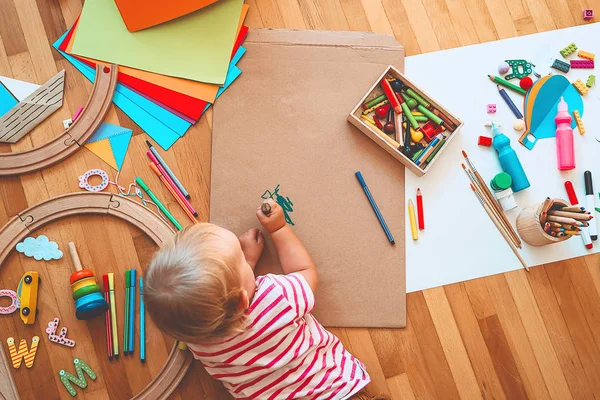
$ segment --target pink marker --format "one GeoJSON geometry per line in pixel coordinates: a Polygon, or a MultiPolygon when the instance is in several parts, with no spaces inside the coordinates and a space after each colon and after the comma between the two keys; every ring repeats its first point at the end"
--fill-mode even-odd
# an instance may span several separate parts
{"type": "Polygon", "coordinates": [[[573,131],[571,127],[571,123],[572,119],[568,111],[568,106],[562,97],[558,105],[558,112],[555,118],[556,126],[557,124],[556,135],[556,142],[558,166],[558,170],[571,170],[575,168],[575,159],[574,144],[573,131]]]}
{"type": "Polygon", "coordinates": [[[84,107],[80,106],[73,117],[72,116],[72,121],[75,122],[82,112],[84,107]]]}
{"type": "Polygon", "coordinates": [[[161,173],[178,196],[183,202],[188,210],[195,216],[197,217],[198,215],[197,211],[193,207],[187,198],[183,194],[176,184],[173,181],[160,163],[151,151],[147,151],[147,155],[156,166],[161,173]]]}

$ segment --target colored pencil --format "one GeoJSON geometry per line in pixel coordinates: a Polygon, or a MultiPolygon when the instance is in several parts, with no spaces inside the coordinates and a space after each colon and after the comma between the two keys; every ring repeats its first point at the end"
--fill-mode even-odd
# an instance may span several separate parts
{"type": "Polygon", "coordinates": [[[129,293],[130,299],[129,314],[129,335],[128,344],[129,354],[134,354],[134,347],[135,333],[134,335],[135,327],[135,308],[136,282],[137,282],[136,275],[136,270],[132,269],[130,272],[130,289],[129,293]]]}
{"type": "Polygon", "coordinates": [[[518,108],[514,103],[505,90],[498,85],[497,84],[497,88],[501,96],[509,107],[517,119],[523,119],[523,115],[522,114],[518,108]]]}
{"type": "Polygon", "coordinates": [[[418,232],[415,214],[414,206],[411,198],[408,201],[408,209],[410,225],[411,229],[412,239],[414,240],[418,240],[418,232]]]}
{"type": "MultiPolygon", "coordinates": [[[[586,210],[586,208],[582,206],[576,205],[573,206],[565,207],[559,209],[560,211],[577,212],[585,212],[586,210]]],[[[579,203],[574,203],[577,204],[579,203]]]]}
{"type": "Polygon", "coordinates": [[[141,276],[139,279],[140,311],[140,361],[145,363],[146,357],[146,349],[145,328],[145,307],[144,298],[143,279],[141,276]]]}
{"type": "Polygon", "coordinates": [[[162,165],[169,176],[186,198],[191,198],[191,197],[184,187],[172,171],[164,160],[150,142],[146,140],[147,145],[149,146],[150,150],[154,155],[161,165],[162,165]]]}
{"type": "Polygon", "coordinates": [[[137,177],[135,181],[148,195],[161,211],[171,222],[178,230],[182,230],[184,228],[180,224],[175,218],[166,208],[159,200],[140,177],[137,177]]]}
{"type": "Polygon", "coordinates": [[[521,94],[526,94],[526,91],[519,86],[513,84],[503,79],[503,78],[491,75],[488,75],[489,79],[498,84],[521,94]]]}
{"type": "Polygon", "coordinates": [[[364,180],[360,171],[357,171],[355,174],[356,177],[364,191],[370,203],[372,208],[376,215],[388,239],[391,244],[395,244],[394,239],[381,213],[364,180]]]}
{"type": "Polygon", "coordinates": [[[470,170],[467,169],[463,163],[462,166],[468,176],[484,197],[485,200],[506,230],[514,245],[518,248],[522,248],[521,240],[508,220],[501,207],[487,186],[487,185],[473,164],[468,157],[466,152],[463,149],[462,154],[470,168],[470,170]]]}
{"type": "Polygon", "coordinates": [[[575,219],[550,215],[546,218],[550,221],[559,222],[568,224],[576,226],[586,226],[584,222],[575,220],[575,219]]]}
{"type": "Polygon", "coordinates": [[[165,177],[158,168],[156,164],[150,163],[149,165],[150,167],[170,193],[193,223],[199,223],[192,212],[193,209],[195,213],[195,211],[190,204],[188,208],[189,201],[188,203],[185,197],[181,197],[175,192],[173,187],[169,184],[165,177]]]}
{"type": "Polygon", "coordinates": [[[127,356],[129,347],[128,345],[129,335],[129,306],[130,300],[129,296],[130,280],[130,275],[129,271],[125,271],[125,294],[124,299],[125,303],[124,312],[124,327],[123,348],[123,354],[127,356]]]}
{"type": "MultiPolygon", "coordinates": [[[[112,360],[114,354],[112,346],[112,330],[111,315],[110,306],[105,313],[106,336],[107,344],[107,352],[109,360],[112,360]]],[[[104,273],[103,277],[104,297],[107,303],[110,305],[110,300],[108,275],[104,273]]]]}
{"type": "Polygon", "coordinates": [[[425,229],[424,219],[423,206],[422,194],[420,188],[418,188],[416,198],[417,204],[418,220],[419,230],[421,230],[425,229]]]}
{"type": "Polygon", "coordinates": [[[581,212],[583,213],[569,212],[557,210],[551,210],[547,212],[550,215],[565,217],[572,218],[578,220],[587,221],[593,218],[592,214],[581,212]]]}
{"type": "Polygon", "coordinates": [[[480,203],[483,207],[509,246],[521,263],[525,269],[525,270],[529,272],[529,269],[526,263],[519,253],[518,250],[511,240],[509,235],[505,228],[502,225],[497,217],[484,199],[482,194],[478,190],[471,182],[470,186],[480,203]]]}
{"type": "Polygon", "coordinates": [[[114,273],[108,273],[109,287],[111,320],[112,328],[112,347],[115,359],[119,357],[119,347],[118,330],[117,323],[116,302],[114,290],[114,273]]]}

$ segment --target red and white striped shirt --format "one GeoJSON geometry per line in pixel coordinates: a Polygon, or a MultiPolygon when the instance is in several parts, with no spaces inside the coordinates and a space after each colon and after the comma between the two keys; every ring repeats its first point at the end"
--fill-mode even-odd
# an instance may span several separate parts
{"type": "Polygon", "coordinates": [[[315,303],[314,296],[310,287],[302,275],[293,273],[288,275],[269,275],[258,277],[256,292],[249,308],[247,321],[243,332],[219,343],[206,345],[188,344],[196,359],[200,360],[212,377],[220,380],[235,398],[258,399],[341,399],[347,398],[359,391],[370,382],[365,366],[348,352],[337,337],[326,330],[310,313],[315,303]]]}

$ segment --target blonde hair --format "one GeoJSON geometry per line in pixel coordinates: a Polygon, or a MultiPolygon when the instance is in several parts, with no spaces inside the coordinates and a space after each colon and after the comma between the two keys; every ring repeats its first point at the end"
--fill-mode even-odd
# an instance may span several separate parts
{"type": "Polygon", "coordinates": [[[245,318],[245,310],[239,308],[243,293],[240,274],[237,265],[241,254],[227,242],[227,234],[233,234],[213,224],[202,223],[193,225],[178,233],[154,255],[145,274],[145,301],[149,314],[161,330],[177,339],[192,343],[201,343],[223,338],[240,331],[245,318]]]}

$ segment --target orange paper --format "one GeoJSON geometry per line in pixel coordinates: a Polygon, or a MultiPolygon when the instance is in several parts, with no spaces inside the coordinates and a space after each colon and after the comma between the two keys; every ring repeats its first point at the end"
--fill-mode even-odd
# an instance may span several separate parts
{"type": "MultiPolygon", "coordinates": [[[[172,90],[210,103],[214,103],[218,91],[221,86],[163,75],[124,66],[118,66],[120,72],[134,77],[172,90]]],[[[77,33],[78,25],[78,20],[73,29],[73,33],[68,44],[65,52],[72,55],[72,47],[77,33]]],[[[238,36],[241,29],[250,5],[244,4],[242,10],[238,27],[237,34],[238,36]]],[[[97,64],[106,64],[104,62],[84,57],[77,56],[81,59],[97,64]]]]}
{"type": "Polygon", "coordinates": [[[166,22],[198,10],[215,2],[218,0],[115,0],[116,4],[128,30],[134,32],[166,22]]]}

